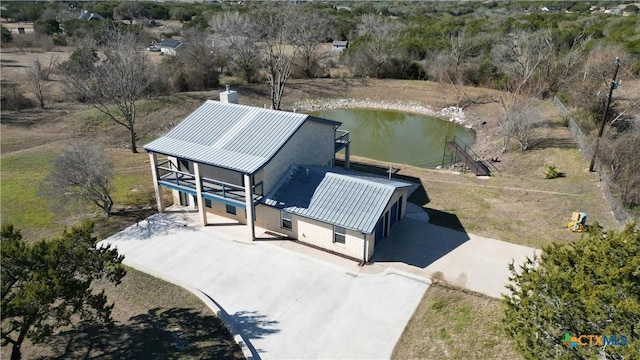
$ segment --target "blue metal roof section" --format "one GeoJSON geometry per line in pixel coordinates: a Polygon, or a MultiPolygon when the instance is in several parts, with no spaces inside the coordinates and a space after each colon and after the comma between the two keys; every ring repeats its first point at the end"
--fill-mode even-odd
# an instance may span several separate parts
{"type": "Polygon", "coordinates": [[[315,118],[305,114],[280,111],[208,100],[165,135],[144,146],[145,150],[224,168],[247,174],[253,174],[262,168],[279,150],[306,120],[328,122],[337,126],[342,123],[315,118]]]}
{"type": "Polygon", "coordinates": [[[373,233],[376,224],[395,192],[399,189],[406,189],[409,193],[416,189],[416,184],[395,180],[391,180],[373,175],[338,169],[318,166],[304,166],[292,165],[268,195],[261,200],[262,203],[294,214],[369,234],[373,233]]]}

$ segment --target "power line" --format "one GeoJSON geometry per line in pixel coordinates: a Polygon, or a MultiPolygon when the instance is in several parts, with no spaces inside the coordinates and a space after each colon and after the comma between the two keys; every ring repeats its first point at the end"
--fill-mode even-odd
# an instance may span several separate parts
{"type": "Polygon", "coordinates": [[[640,79],[637,78],[632,72],[622,65],[619,66],[622,68],[625,72],[626,70],[626,73],[634,79],[640,81],[640,79]]]}

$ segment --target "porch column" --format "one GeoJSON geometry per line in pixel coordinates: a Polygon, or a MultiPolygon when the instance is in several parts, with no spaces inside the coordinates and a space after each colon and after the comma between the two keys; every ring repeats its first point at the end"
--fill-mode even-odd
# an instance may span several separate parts
{"type": "Polygon", "coordinates": [[[253,187],[252,178],[249,174],[244,174],[245,195],[245,199],[247,220],[247,225],[249,228],[251,236],[251,241],[255,240],[254,212],[253,201],[253,187]]]}
{"type": "Polygon", "coordinates": [[[204,199],[202,195],[202,183],[200,174],[199,163],[194,162],[194,170],[196,189],[196,195],[198,210],[202,226],[207,226],[207,216],[205,206],[204,199]]]}
{"type": "Polygon", "coordinates": [[[349,169],[350,167],[350,143],[348,143],[345,148],[345,156],[344,165],[345,169],[349,169]]]}
{"type": "Polygon", "coordinates": [[[156,153],[150,151],[149,155],[152,172],[153,182],[158,211],[160,213],[164,212],[165,209],[164,206],[161,189],[158,183],[157,157],[156,153]]]}

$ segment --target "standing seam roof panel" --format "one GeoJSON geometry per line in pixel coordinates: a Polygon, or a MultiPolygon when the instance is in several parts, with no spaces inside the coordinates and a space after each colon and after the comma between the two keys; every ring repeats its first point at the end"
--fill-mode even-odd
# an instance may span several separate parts
{"type": "Polygon", "coordinates": [[[164,136],[144,146],[145,150],[182,158],[214,166],[252,174],[266,164],[282,147],[307,119],[308,115],[271,110],[235,104],[224,103],[208,100],[164,136]],[[212,145],[221,147],[216,149],[212,145]]]}
{"type": "Polygon", "coordinates": [[[390,180],[368,176],[345,174],[333,169],[316,166],[309,166],[301,167],[293,166],[281,179],[276,187],[261,201],[265,204],[279,208],[291,213],[354,230],[369,233],[373,232],[379,218],[395,192],[400,188],[410,188],[411,184],[400,181],[390,180]],[[304,172],[308,167],[310,171],[309,176],[304,172]],[[294,176],[290,177],[293,168],[294,176]]]}

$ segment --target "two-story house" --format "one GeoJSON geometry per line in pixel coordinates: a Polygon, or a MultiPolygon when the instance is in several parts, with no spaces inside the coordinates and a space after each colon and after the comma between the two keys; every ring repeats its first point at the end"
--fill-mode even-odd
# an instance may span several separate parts
{"type": "Polygon", "coordinates": [[[209,225],[207,213],[221,215],[247,225],[252,241],[256,236],[256,226],[366,263],[373,254],[376,243],[388,235],[391,227],[405,215],[407,196],[416,188],[414,184],[347,170],[349,166],[349,133],[339,129],[341,123],[304,114],[279,111],[237,104],[237,93],[227,89],[221,96],[221,102],[208,100],[165,135],[144,146],[150,157],[158,210],[164,211],[161,187],[172,189],[174,204],[197,206],[202,224],[209,225]],[[336,151],[345,150],[345,169],[334,168],[336,151]]]}

